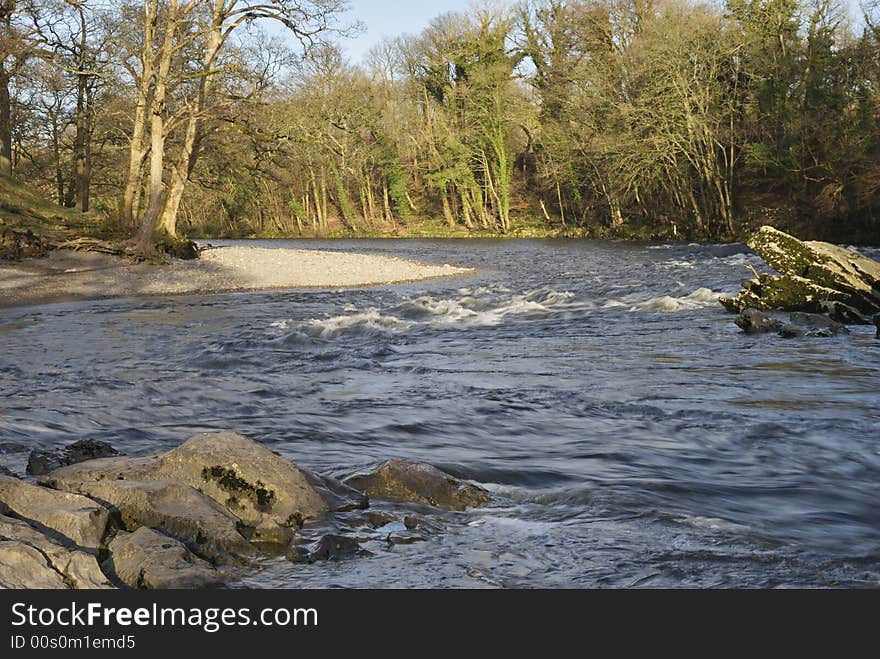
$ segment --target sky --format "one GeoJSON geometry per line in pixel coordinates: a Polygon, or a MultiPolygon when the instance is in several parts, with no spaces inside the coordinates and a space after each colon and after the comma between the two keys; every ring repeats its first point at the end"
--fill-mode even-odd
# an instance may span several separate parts
{"type": "Polygon", "coordinates": [[[353,63],[360,63],[365,55],[374,44],[378,43],[385,37],[391,37],[406,33],[416,34],[426,27],[433,18],[440,14],[450,11],[460,11],[468,8],[470,0],[445,0],[441,1],[419,0],[405,0],[396,2],[377,0],[350,0],[351,9],[342,20],[357,20],[364,24],[366,29],[361,35],[352,39],[343,39],[339,41],[344,51],[353,63]]]}

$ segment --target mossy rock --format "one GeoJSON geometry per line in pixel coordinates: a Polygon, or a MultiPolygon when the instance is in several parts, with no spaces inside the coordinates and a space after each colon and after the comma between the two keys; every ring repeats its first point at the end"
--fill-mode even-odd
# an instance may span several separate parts
{"type": "Polygon", "coordinates": [[[188,238],[182,236],[178,237],[172,236],[164,232],[157,232],[155,239],[156,248],[160,251],[174,258],[185,260],[190,260],[197,259],[200,251],[198,245],[193,241],[188,238]]]}
{"type": "Polygon", "coordinates": [[[23,258],[33,258],[43,256],[49,249],[48,244],[29,230],[19,231],[0,226],[0,260],[19,260],[23,258]]]}
{"type": "MultiPolygon", "coordinates": [[[[764,226],[748,241],[748,245],[771,267],[781,274],[790,276],[794,282],[808,281],[815,285],[838,292],[843,296],[823,298],[844,301],[863,312],[880,311],[880,263],[862,255],[833,244],[815,241],[805,242],[769,226],[764,226]]],[[[797,288],[804,288],[798,284],[797,288]]]]}
{"type": "Polygon", "coordinates": [[[839,291],[819,285],[801,277],[785,275],[781,276],[764,274],[743,283],[743,290],[733,298],[720,298],[720,303],[729,311],[738,313],[748,308],[766,311],[775,309],[789,311],[811,310],[818,300],[847,301],[849,296],[839,291]]]}

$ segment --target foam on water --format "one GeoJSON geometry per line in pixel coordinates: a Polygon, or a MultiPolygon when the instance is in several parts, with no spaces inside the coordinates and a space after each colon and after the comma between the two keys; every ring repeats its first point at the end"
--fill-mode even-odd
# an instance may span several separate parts
{"type": "Polygon", "coordinates": [[[345,305],[346,314],[323,318],[314,318],[298,322],[290,319],[271,322],[271,328],[288,332],[287,338],[298,340],[305,337],[327,340],[346,334],[372,335],[402,333],[422,328],[444,329],[498,326],[512,318],[538,319],[561,313],[585,314],[595,310],[625,308],[632,312],[642,311],[669,312],[698,309],[713,306],[723,294],[707,288],[699,288],[684,296],[663,295],[642,300],[633,295],[618,299],[613,298],[599,304],[586,300],[578,300],[573,292],[539,288],[519,295],[494,288],[458,289],[459,297],[437,297],[426,295],[409,298],[387,309],[372,307],[362,310],[352,305],[345,305]]]}
{"type": "Polygon", "coordinates": [[[640,301],[631,299],[635,296],[628,296],[622,299],[610,299],[601,306],[605,309],[626,308],[633,312],[638,311],[672,312],[699,309],[717,305],[718,301],[725,293],[713,291],[709,288],[701,287],[686,295],[678,296],[663,295],[640,301]]]}
{"type": "Polygon", "coordinates": [[[271,322],[270,327],[322,339],[330,339],[345,333],[393,333],[410,331],[417,328],[488,327],[500,325],[509,316],[544,316],[564,310],[590,310],[595,306],[588,302],[576,302],[573,292],[539,289],[520,294],[513,294],[500,287],[481,287],[473,289],[459,289],[460,298],[447,298],[424,295],[407,299],[387,309],[372,307],[362,311],[349,304],[344,309],[350,313],[322,319],[310,319],[303,322],[296,322],[290,319],[271,322]]]}

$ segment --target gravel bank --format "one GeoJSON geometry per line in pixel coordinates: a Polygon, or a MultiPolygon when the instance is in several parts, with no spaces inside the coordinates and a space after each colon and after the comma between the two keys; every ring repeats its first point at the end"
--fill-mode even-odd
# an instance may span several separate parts
{"type": "Polygon", "coordinates": [[[56,251],[41,259],[27,260],[18,263],[0,262],[0,307],[16,306],[74,300],[116,297],[298,288],[322,288],[355,287],[406,282],[465,274],[474,270],[446,265],[428,265],[385,256],[291,249],[231,246],[206,250],[196,261],[178,261],[169,266],[133,265],[120,258],[86,252],[56,251]]]}

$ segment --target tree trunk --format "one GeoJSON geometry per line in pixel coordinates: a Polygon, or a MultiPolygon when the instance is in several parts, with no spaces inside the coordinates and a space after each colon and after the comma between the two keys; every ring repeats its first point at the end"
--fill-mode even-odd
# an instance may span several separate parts
{"type": "Polygon", "coordinates": [[[10,76],[2,61],[0,61],[0,173],[12,176],[12,133],[11,100],[9,89],[10,76]]]}
{"type": "Polygon", "coordinates": [[[201,113],[203,112],[210,89],[214,67],[225,38],[223,31],[223,15],[215,15],[213,20],[203,61],[203,70],[199,85],[199,90],[187,124],[183,150],[177,164],[173,169],[166,202],[160,220],[160,227],[171,236],[176,236],[177,217],[184,190],[198,158],[201,139],[201,113]]]}
{"type": "Polygon", "coordinates": [[[77,205],[82,212],[87,212],[89,204],[89,175],[87,161],[87,146],[89,129],[88,122],[88,109],[86,100],[88,79],[86,75],[81,74],[77,75],[77,97],[75,121],[75,133],[73,149],[74,162],[73,195],[77,205]]]}
{"type": "Polygon", "coordinates": [[[146,137],[147,113],[154,66],[152,49],[158,13],[158,0],[149,0],[145,3],[144,30],[144,42],[141,53],[142,71],[138,84],[137,97],[129,155],[129,168],[121,205],[122,220],[129,226],[135,226],[135,208],[140,191],[143,165],[147,154],[146,137]]]}
{"type": "Polygon", "coordinates": [[[165,101],[167,86],[173,51],[173,41],[177,17],[178,0],[171,0],[161,45],[153,88],[150,122],[150,167],[147,208],[141,221],[140,230],[136,239],[136,248],[143,253],[151,253],[154,249],[152,243],[154,231],[162,211],[164,200],[164,159],[166,106],[165,101]]]}
{"type": "Polygon", "coordinates": [[[91,116],[91,76],[87,71],[89,65],[88,50],[88,27],[82,5],[77,5],[80,24],[80,32],[78,48],[77,96],[76,105],[74,146],[73,150],[74,162],[74,191],[75,201],[81,212],[87,212],[89,208],[89,195],[91,164],[91,116]]]}

